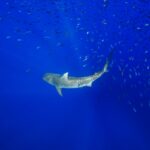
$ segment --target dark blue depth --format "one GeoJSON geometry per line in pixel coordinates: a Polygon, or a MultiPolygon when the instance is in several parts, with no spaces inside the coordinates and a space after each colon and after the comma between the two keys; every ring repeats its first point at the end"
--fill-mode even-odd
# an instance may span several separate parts
{"type": "Polygon", "coordinates": [[[0,101],[0,150],[150,150],[150,0],[83,0],[1,0],[0,3],[0,101]],[[110,71],[93,83],[92,88],[70,89],[63,89],[63,97],[59,96],[55,88],[42,80],[43,74],[50,72],[63,74],[68,71],[70,76],[87,76],[101,70],[109,53],[113,49],[115,50],[109,70],[110,71]]]}

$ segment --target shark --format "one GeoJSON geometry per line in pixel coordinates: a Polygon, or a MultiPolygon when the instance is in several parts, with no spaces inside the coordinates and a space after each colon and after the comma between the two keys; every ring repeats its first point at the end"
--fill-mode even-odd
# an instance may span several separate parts
{"type": "Polygon", "coordinates": [[[108,67],[110,63],[112,56],[113,51],[111,51],[108,56],[102,70],[95,73],[91,75],[80,77],[69,76],[69,73],[67,72],[63,74],[51,73],[45,73],[43,76],[43,80],[49,84],[55,87],[57,91],[60,96],[63,96],[62,91],[62,89],[67,88],[67,89],[76,88],[88,87],[92,87],[93,82],[100,78],[101,76],[107,72],[108,72],[108,67]]]}

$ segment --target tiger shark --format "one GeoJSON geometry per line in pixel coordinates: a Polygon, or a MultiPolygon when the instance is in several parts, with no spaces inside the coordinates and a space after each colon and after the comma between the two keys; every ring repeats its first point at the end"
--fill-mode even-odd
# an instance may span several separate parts
{"type": "Polygon", "coordinates": [[[60,96],[64,96],[62,94],[62,89],[65,88],[77,88],[88,87],[92,87],[92,83],[99,78],[105,73],[108,72],[108,66],[110,62],[112,55],[112,50],[109,55],[106,60],[106,61],[102,70],[95,73],[91,75],[82,77],[77,77],[69,76],[69,73],[67,72],[63,74],[48,73],[44,74],[43,79],[45,81],[49,84],[54,86],[55,87],[57,91],[60,96]]]}

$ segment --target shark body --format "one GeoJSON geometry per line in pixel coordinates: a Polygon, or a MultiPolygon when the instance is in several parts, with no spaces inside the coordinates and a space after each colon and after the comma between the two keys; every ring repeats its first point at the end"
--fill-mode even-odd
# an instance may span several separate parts
{"type": "Polygon", "coordinates": [[[87,87],[91,87],[93,82],[99,78],[105,73],[107,72],[108,66],[110,61],[111,55],[112,57],[112,52],[111,52],[108,57],[104,66],[102,70],[93,74],[93,75],[82,77],[73,77],[68,75],[68,72],[67,72],[62,75],[61,74],[49,73],[44,74],[43,79],[43,80],[52,85],[55,86],[56,89],[59,95],[62,96],[62,89],[65,88],[78,88],[87,87]]]}

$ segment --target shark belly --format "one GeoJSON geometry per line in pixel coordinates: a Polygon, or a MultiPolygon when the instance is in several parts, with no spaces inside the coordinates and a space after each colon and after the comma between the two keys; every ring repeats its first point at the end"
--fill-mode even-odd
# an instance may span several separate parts
{"type": "Polygon", "coordinates": [[[79,85],[78,81],[67,80],[67,81],[60,82],[60,87],[63,88],[79,88],[79,85]]]}
{"type": "Polygon", "coordinates": [[[65,81],[59,83],[62,83],[60,84],[61,86],[59,87],[64,88],[78,88],[87,87],[85,86],[89,87],[93,86],[92,85],[93,80],[91,78],[87,79],[69,79],[65,81]]]}

